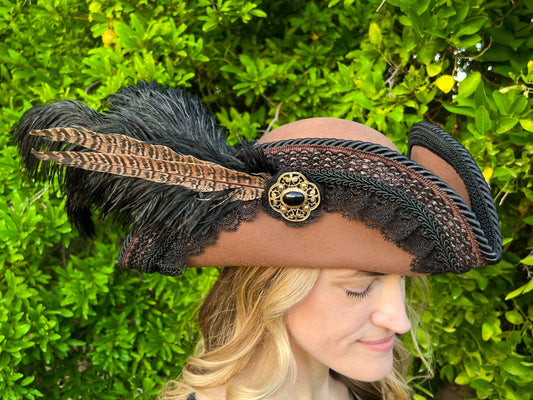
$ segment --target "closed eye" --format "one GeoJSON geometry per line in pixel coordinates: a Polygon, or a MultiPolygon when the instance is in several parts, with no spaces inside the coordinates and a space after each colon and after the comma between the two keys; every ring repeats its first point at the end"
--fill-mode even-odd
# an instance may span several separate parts
{"type": "Polygon", "coordinates": [[[351,298],[360,299],[365,297],[370,293],[373,283],[373,281],[367,288],[361,291],[355,291],[347,289],[346,288],[346,293],[347,297],[351,298]]]}

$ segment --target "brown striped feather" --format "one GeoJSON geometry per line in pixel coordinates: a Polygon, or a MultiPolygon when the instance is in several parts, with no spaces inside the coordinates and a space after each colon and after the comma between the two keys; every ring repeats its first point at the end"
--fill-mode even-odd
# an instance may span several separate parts
{"type": "Polygon", "coordinates": [[[252,175],[226,168],[214,163],[202,161],[190,156],[184,156],[174,153],[181,161],[169,161],[128,154],[115,154],[91,152],[62,151],[56,152],[40,152],[32,150],[34,156],[45,161],[53,161],[59,164],[71,166],[91,171],[105,172],[126,177],[134,177],[169,185],[180,185],[190,189],[202,192],[220,191],[232,189],[236,190],[232,198],[245,201],[260,198],[264,190],[265,180],[262,176],[252,175]]]}
{"type": "Polygon", "coordinates": [[[162,160],[173,161],[180,161],[181,156],[166,146],[149,144],[125,135],[117,134],[101,134],[82,127],[76,128],[65,128],[54,128],[39,130],[34,130],[30,132],[31,135],[44,137],[46,139],[54,141],[60,141],[79,145],[85,148],[107,154],[130,154],[162,160]]]}

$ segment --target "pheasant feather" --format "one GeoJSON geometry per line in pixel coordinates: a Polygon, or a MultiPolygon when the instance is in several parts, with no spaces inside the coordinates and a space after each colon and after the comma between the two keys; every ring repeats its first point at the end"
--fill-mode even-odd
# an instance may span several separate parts
{"type": "Polygon", "coordinates": [[[32,154],[43,161],[53,161],[60,164],[79,168],[90,171],[105,172],[121,176],[138,178],[168,185],[179,185],[200,192],[210,192],[236,189],[230,198],[234,200],[253,200],[261,197],[265,184],[265,178],[229,169],[212,162],[203,161],[193,156],[180,155],[166,146],[148,144],[124,135],[114,134],[103,135],[86,129],[64,128],[54,128],[45,130],[34,130],[29,134],[55,141],[63,141],[68,143],[80,145],[90,150],[94,150],[99,152],[76,152],[72,151],[56,152],[41,152],[33,151],[32,154]]]}
{"type": "Polygon", "coordinates": [[[166,146],[149,144],[125,135],[117,134],[101,134],[82,127],[76,128],[55,128],[30,131],[31,136],[39,136],[57,142],[64,142],[73,144],[77,144],[85,148],[103,153],[116,154],[128,154],[142,156],[160,160],[175,161],[182,160],[178,154],[166,146]]]}

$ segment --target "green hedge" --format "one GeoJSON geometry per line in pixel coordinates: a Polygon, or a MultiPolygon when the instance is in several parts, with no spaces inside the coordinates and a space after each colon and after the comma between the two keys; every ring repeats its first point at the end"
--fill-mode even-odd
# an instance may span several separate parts
{"type": "Polygon", "coordinates": [[[68,98],[81,100],[102,111],[106,96],[141,79],[182,86],[199,95],[221,123],[229,128],[229,142],[255,138],[270,127],[312,116],[340,117],[361,121],[388,134],[404,151],[407,128],[423,119],[442,125],[470,150],[489,181],[501,216],[505,253],[501,264],[459,276],[432,277],[432,293],[424,320],[428,323],[430,336],[419,333],[422,350],[434,349],[436,377],[426,384],[416,383],[418,398],[429,398],[449,381],[470,387],[472,399],[531,399],[533,391],[533,330],[532,180],[533,3],[526,0],[387,0],[363,1],[255,0],[140,1],[24,0],[0,0],[0,18],[0,222],[0,392],[3,399],[63,398],[82,399],[153,398],[167,378],[176,376],[197,338],[194,316],[198,301],[217,275],[215,270],[190,271],[178,280],[117,269],[113,264],[118,251],[120,232],[109,224],[101,224],[95,243],[81,242],[66,220],[61,201],[49,185],[30,183],[21,169],[17,152],[10,140],[12,128],[22,113],[32,106],[68,98]]]}

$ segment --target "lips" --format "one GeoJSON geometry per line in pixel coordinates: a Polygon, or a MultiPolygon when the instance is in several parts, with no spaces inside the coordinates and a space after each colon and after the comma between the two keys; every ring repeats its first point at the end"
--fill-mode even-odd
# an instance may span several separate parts
{"type": "Polygon", "coordinates": [[[360,340],[357,342],[365,347],[370,350],[378,352],[387,352],[393,349],[395,341],[395,335],[375,340],[360,340]]]}

